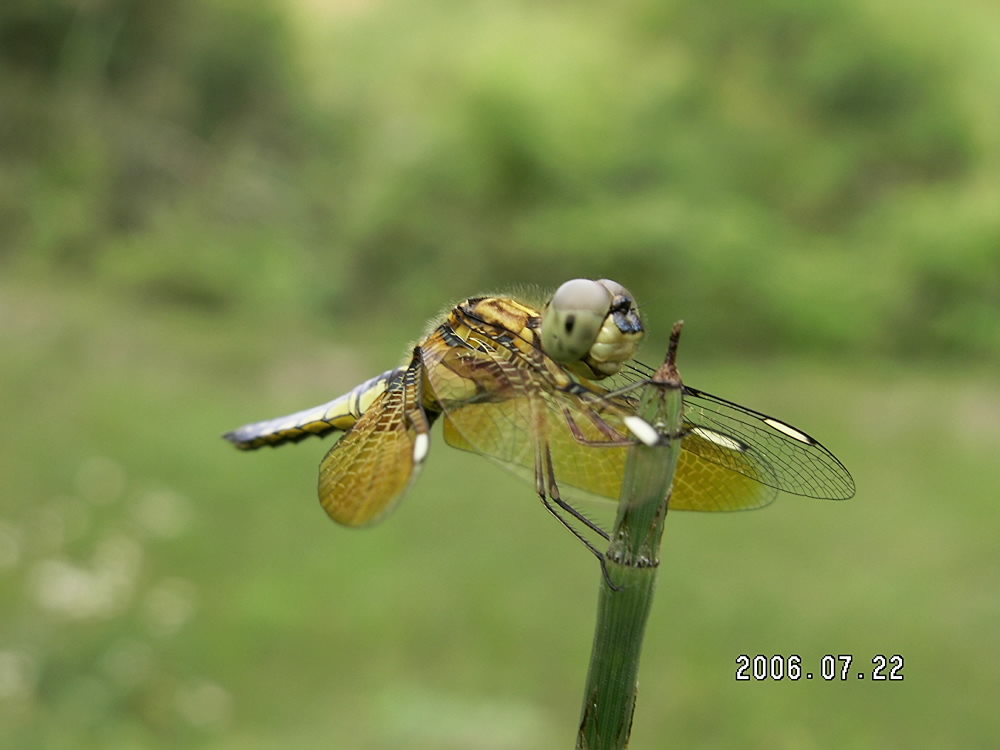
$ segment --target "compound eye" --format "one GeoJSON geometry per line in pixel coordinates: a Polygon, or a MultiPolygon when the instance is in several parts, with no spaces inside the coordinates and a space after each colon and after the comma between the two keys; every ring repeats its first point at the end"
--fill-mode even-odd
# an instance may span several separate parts
{"type": "Polygon", "coordinates": [[[612,303],[613,293],[604,282],[582,279],[575,279],[561,284],[543,310],[541,328],[541,339],[543,350],[558,362],[569,363],[581,360],[588,356],[597,338],[612,303]]]}
{"type": "Polygon", "coordinates": [[[601,279],[596,282],[606,288],[612,296],[616,308],[630,309],[635,306],[634,298],[627,288],[614,280],[606,279],[601,279]]]}

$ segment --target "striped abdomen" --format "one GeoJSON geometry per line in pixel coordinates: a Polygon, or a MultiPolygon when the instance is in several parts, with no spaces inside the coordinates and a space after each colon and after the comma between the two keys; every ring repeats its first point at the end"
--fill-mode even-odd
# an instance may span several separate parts
{"type": "Polygon", "coordinates": [[[368,380],[330,402],[285,416],[244,425],[222,436],[242,450],[251,450],[266,446],[276,446],[290,442],[297,442],[309,436],[322,436],[336,430],[345,431],[352,428],[375,399],[385,391],[389,383],[403,375],[405,368],[395,368],[368,380]]]}

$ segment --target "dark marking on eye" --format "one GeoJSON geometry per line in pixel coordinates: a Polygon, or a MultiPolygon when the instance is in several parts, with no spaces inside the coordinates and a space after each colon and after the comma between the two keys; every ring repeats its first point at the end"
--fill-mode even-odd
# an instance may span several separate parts
{"type": "Polygon", "coordinates": [[[575,325],[575,315],[570,314],[566,317],[565,322],[565,329],[568,334],[572,332],[575,325]]]}

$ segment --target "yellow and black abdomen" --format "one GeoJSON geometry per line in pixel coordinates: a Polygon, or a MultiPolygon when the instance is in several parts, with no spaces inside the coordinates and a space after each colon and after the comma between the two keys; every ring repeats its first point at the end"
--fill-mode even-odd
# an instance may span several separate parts
{"type": "Polygon", "coordinates": [[[374,400],[384,392],[394,380],[404,375],[404,367],[385,372],[357,386],[350,391],[327,403],[288,415],[245,425],[224,434],[224,438],[242,450],[252,450],[267,446],[275,447],[287,443],[294,443],[311,436],[322,436],[334,431],[346,431],[353,427],[374,400]]]}

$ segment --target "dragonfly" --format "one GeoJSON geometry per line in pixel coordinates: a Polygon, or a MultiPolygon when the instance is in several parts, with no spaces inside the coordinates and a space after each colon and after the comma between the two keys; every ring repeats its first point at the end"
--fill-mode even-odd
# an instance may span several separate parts
{"type": "MultiPolygon", "coordinates": [[[[654,444],[662,437],[635,413],[644,388],[649,386],[655,370],[633,358],[645,332],[635,299],[623,285],[610,280],[575,279],[562,284],[542,307],[510,297],[482,296],[465,299],[432,323],[401,366],[383,372],[327,403],[281,417],[250,423],[222,436],[243,451],[272,447],[338,432],[343,434],[319,463],[318,495],[322,506],[334,521],[353,528],[379,522],[402,499],[429,455],[431,425],[441,419],[446,444],[489,457],[529,477],[545,507],[603,562],[603,555],[579,530],[585,527],[607,540],[607,532],[562,495],[561,485],[601,498],[619,500],[628,449],[638,443],[654,444]]],[[[772,502],[779,491],[811,498],[841,500],[853,496],[856,486],[846,467],[814,437],[782,420],[685,385],[680,456],[669,501],[669,510],[732,511],[759,508],[772,502]]]]}

